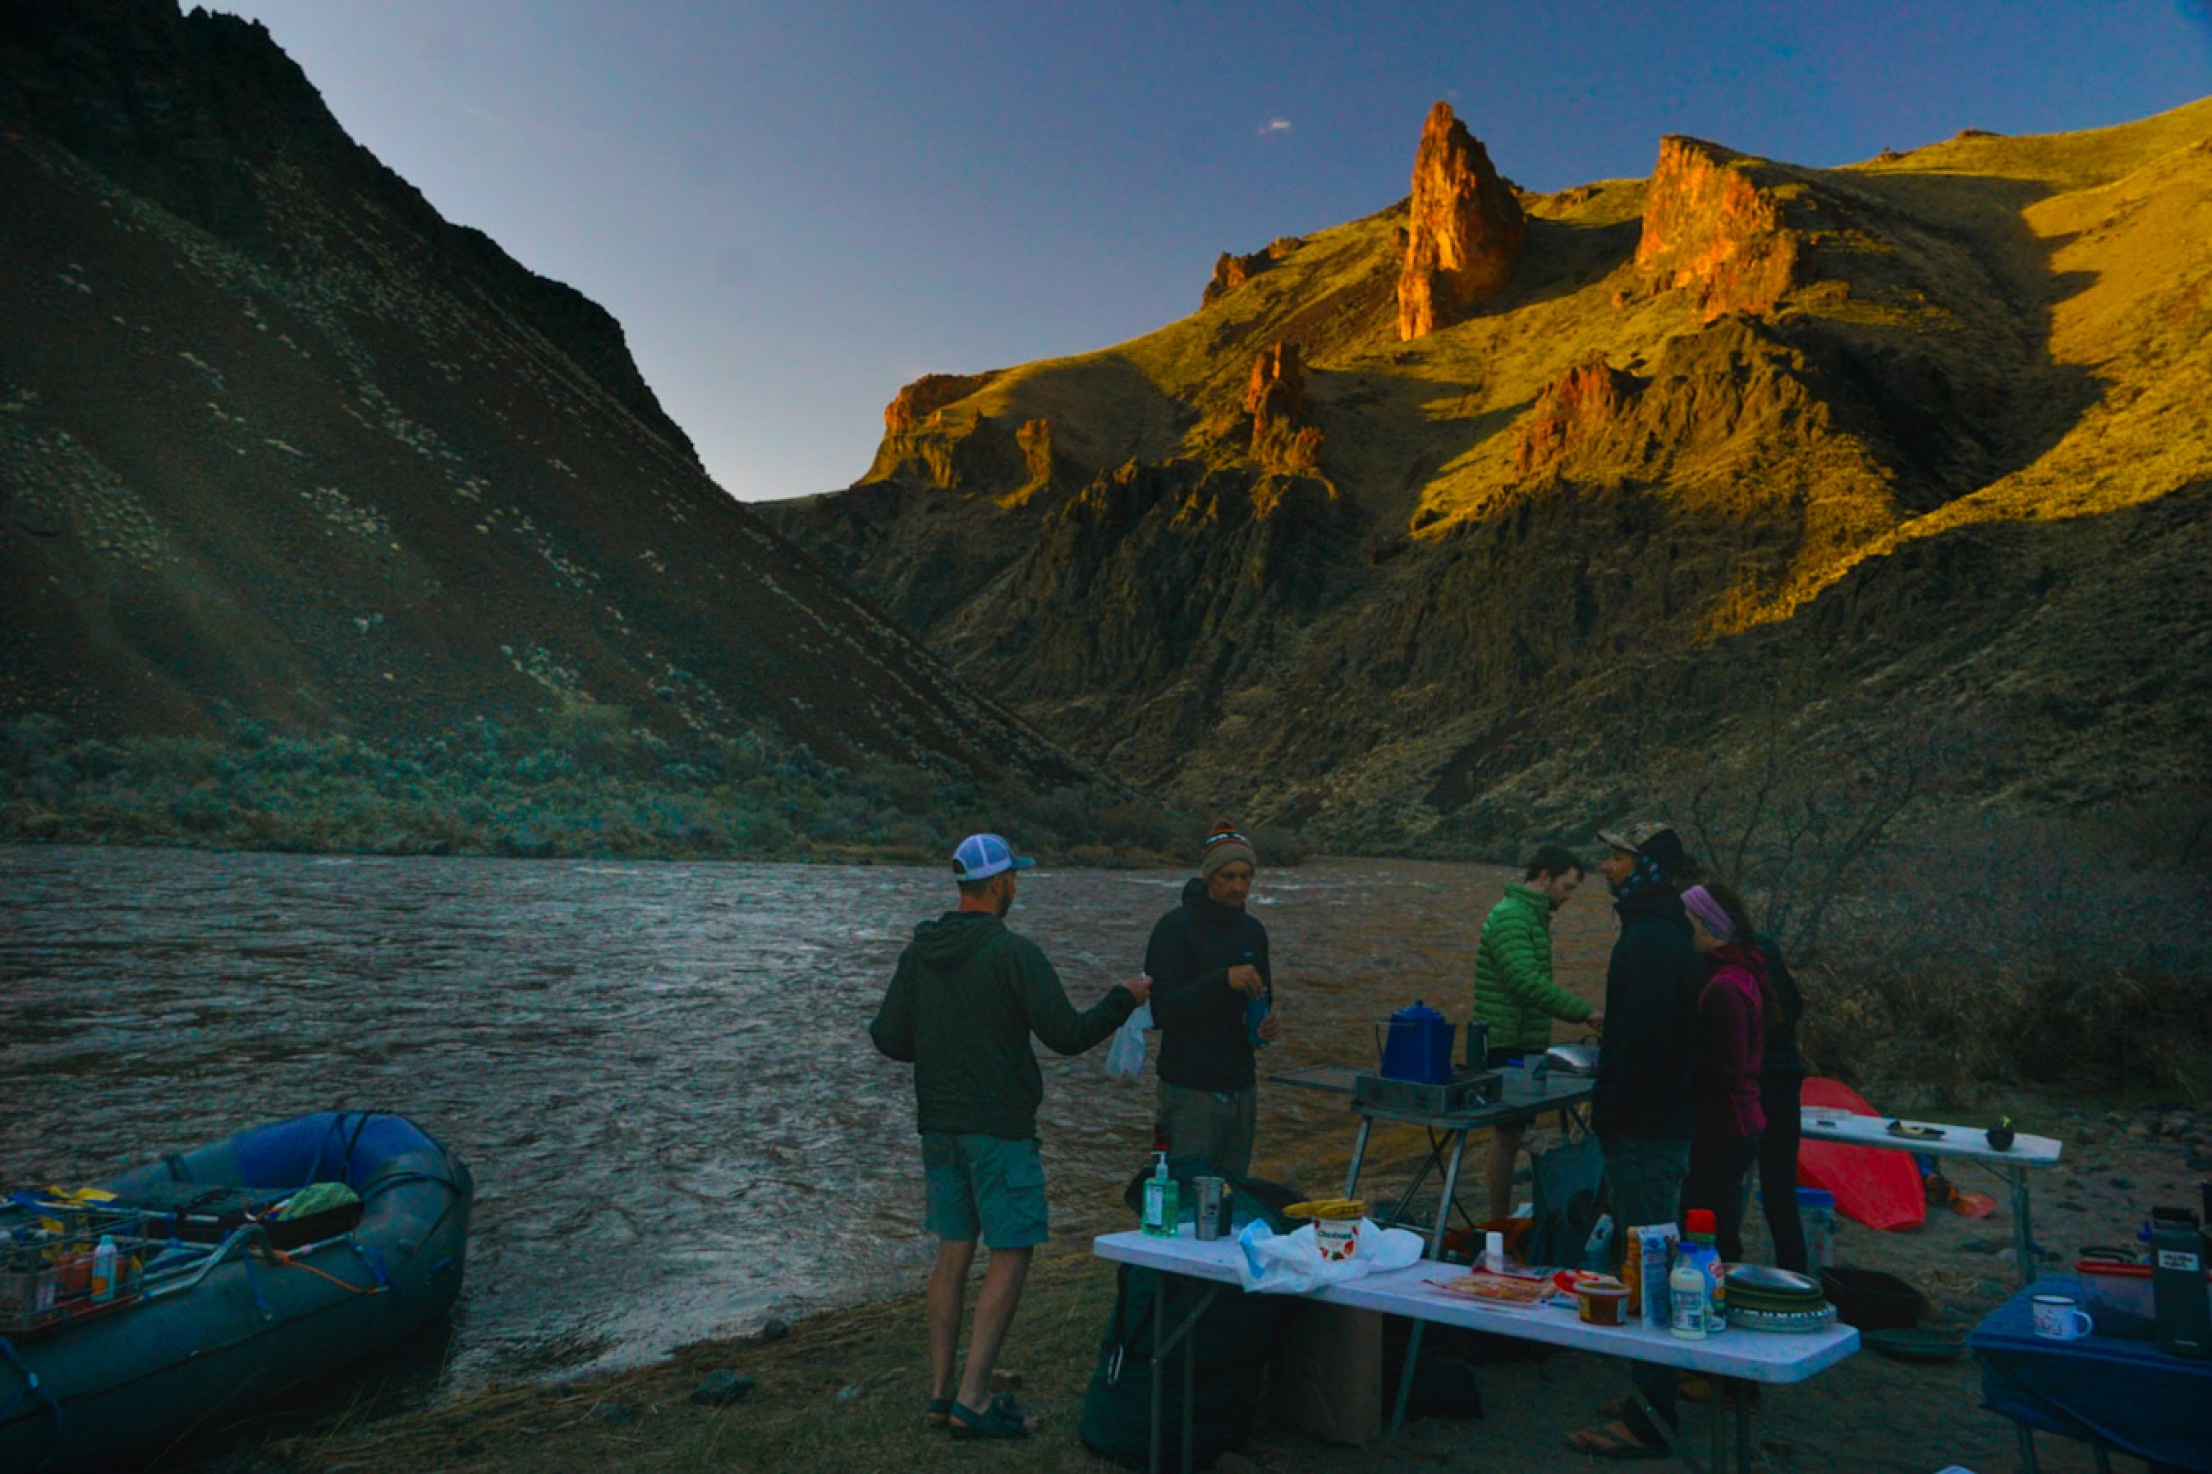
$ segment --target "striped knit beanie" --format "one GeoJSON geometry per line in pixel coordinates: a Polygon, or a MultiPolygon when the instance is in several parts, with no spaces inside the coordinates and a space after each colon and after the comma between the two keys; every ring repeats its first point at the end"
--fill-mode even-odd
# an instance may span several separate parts
{"type": "Polygon", "coordinates": [[[1200,868],[1201,879],[1209,880],[1226,865],[1240,860],[1257,869],[1256,853],[1249,841],[1230,822],[1222,821],[1216,824],[1204,844],[1200,868]]]}

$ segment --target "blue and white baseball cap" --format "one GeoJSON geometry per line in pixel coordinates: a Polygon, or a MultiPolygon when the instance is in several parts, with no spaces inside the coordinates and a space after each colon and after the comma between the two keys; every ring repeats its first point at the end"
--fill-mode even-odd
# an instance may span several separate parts
{"type": "Polygon", "coordinates": [[[961,842],[954,852],[953,867],[957,879],[963,881],[982,880],[1006,871],[1032,868],[1036,863],[1035,859],[1015,856],[1009,844],[1002,836],[991,833],[978,833],[970,836],[961,842]]]}

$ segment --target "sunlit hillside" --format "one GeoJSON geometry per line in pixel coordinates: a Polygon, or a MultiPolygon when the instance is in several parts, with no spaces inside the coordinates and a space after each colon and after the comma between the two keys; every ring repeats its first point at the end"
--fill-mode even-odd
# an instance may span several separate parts
{"type": "Polygon", "coordinates": [[[2202,776],[2207,616],[2202,514],[2212,472],[2212,99],[2086,134],[2010,139],[1979,132],[1841,169],[1810,169],[1693,140],[1665,140],[1653,176],[1520,197],[1528,233],[1503,290],[1448,328],[1400,342],[1395,305],[1407,206],[1225,259],[1203,308],[1146,336],[1091,354],[913,385],[892,408],[874,468],[853,490],[771,508],[771,519],[1046,732],[1193,805],[1225,803],[1304,823],[1329,841],[1449,848],[1556,823],[1693,773],[1762,693],[1788,689],[1792,742],[1864,744],[1915,706],[1990,739],[1963,791],[2038,803],[2145,793],[2202,776]],[[1284,343],[1296,347],[1295,418],[1255,426],[1255,363],[1284,343]],[[1624,698],[1640,704],[1631,752],[1615,740],[1624,698]]]}

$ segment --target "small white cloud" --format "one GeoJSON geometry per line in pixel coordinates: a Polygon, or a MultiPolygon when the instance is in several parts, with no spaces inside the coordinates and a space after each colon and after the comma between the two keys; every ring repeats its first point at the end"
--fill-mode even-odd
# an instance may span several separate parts
{"type": "Polygon", "coordinates": [[[1258,136],[1264,139],[1286,134],[1292,130],[1292,125],[1289,120],[1281,118],[1271,118],[1256,129],[1258,136]]]}
{"type": "Polygon", "coordinates": [[[470,102],[457,103],[459,111],[490,131],[504,135],[513,135],[519,131],[513,120],[505,114],[470,102]]]}

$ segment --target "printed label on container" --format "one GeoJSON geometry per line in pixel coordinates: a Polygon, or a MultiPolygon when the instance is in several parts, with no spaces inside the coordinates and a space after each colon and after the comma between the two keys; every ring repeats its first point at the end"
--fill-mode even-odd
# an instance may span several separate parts
{"type": "Polygon", "coordinates": [[[2160,1268],[2187,1271],[2197,1270],[2200,1266],[2200,1257],[2196,1254],[2180,1251],[2162,1249],[2157,1252],[2157,1263],[2160,1268]]]}

